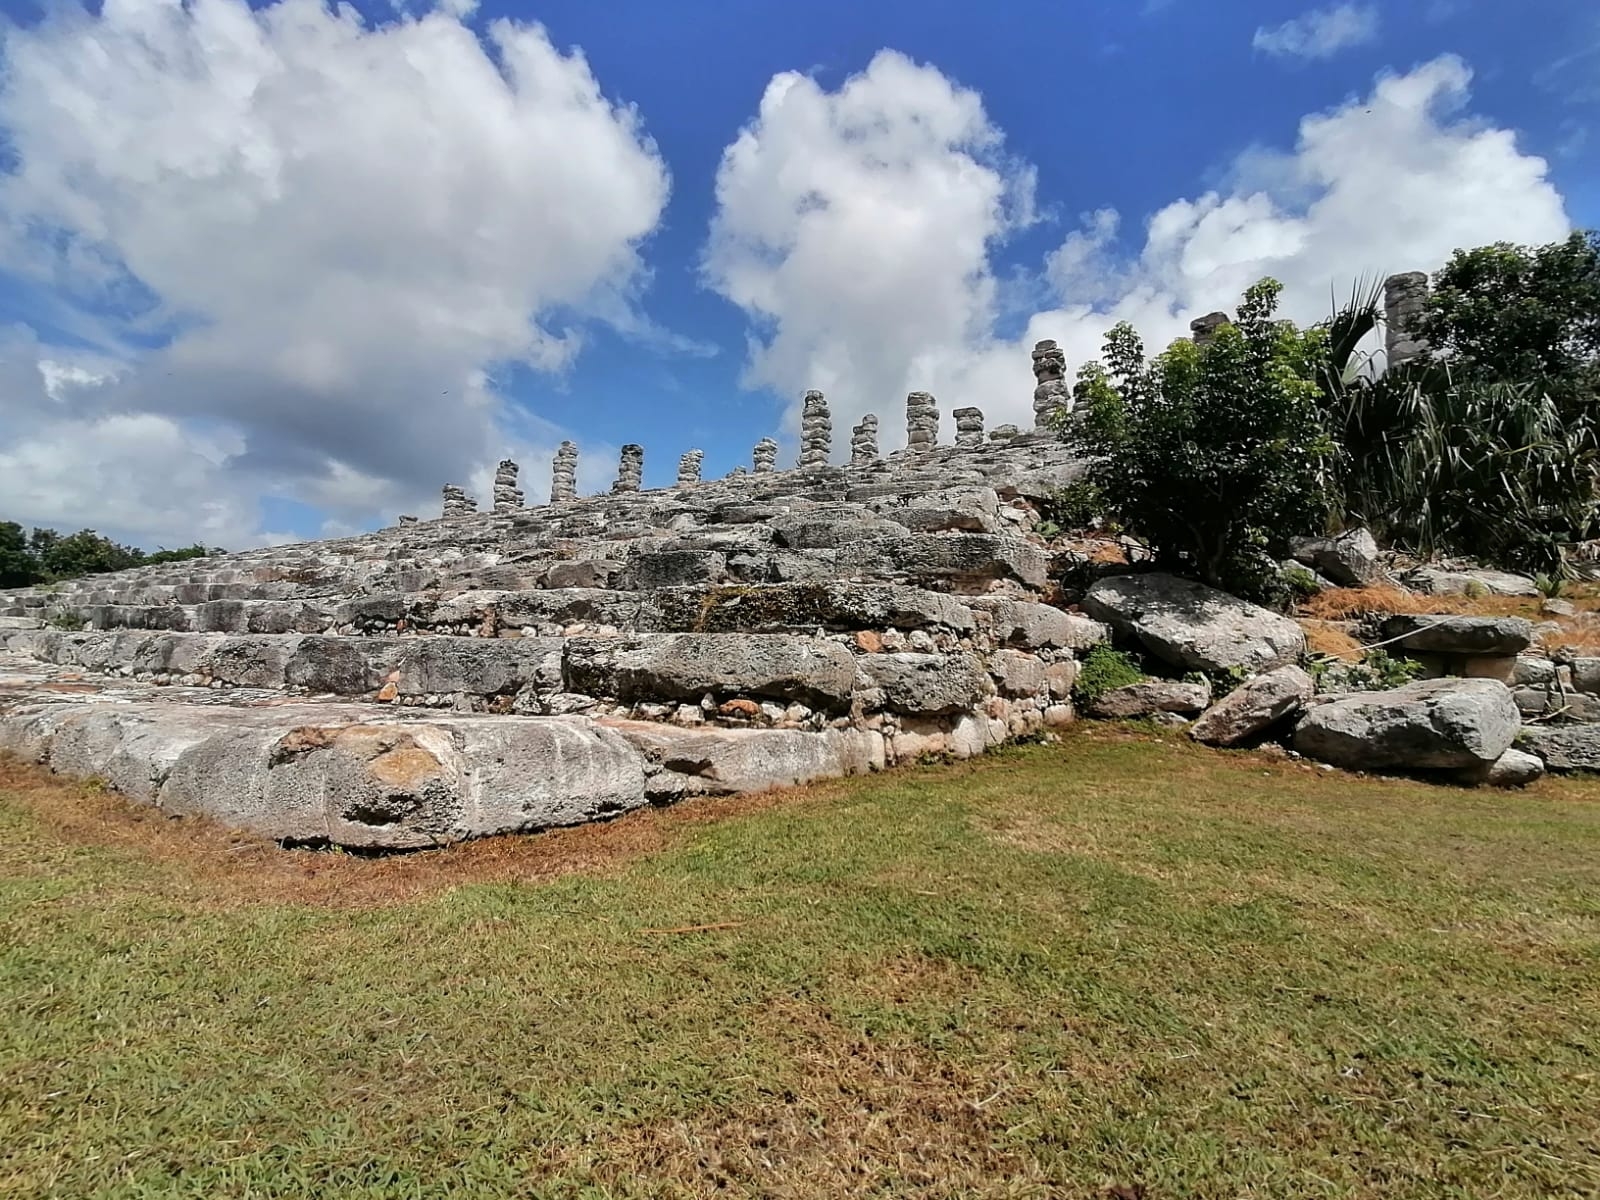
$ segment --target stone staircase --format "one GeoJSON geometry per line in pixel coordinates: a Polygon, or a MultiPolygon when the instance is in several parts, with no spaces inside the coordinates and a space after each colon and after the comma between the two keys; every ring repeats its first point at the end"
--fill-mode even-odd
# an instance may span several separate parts
{"type": "Polygon", "coordinates": [[[1030,434],[861,462],[697,481],[686,466],[681,486],[468,513],[456,488],[451,515],[355,537],[156,566],[0,595],[0,749],[108,784],[174,813],[201,813],[287,842],[395,850],[595,819],[646,804],[870,771],[930,753],[965,756],[1070,720],[1076,654],[1105,637],[1103,626],[1045,603],[1056,563],[1032,531],[1038,500],[1078,475],[1081,465],[1050,435],[1030,434]]]}

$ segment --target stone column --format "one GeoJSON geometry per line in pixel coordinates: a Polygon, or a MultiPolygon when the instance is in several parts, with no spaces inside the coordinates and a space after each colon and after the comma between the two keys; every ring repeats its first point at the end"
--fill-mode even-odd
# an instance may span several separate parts
{"type": "Polygon", "coordinates": [[[1417,332],[1429,294],[1429,277],[1423,272],[1409,272],[1391,276],[1385,281],[1384,294],[1387,361],[1391,368],[1428,354],[1428,347],[1417,332]]]}
{"type": "Polygon", "coordinates": [[[405,527],[418,524],[420,519],[415,516],[408,514],[401,514],[398,518],[397,523],[399,527],[405,527]]]}
{"type": "Polygon", "coordinates": [[[859,424],[853,427],[851,441],[851,465],[857,466],[869,465],[879,460],[878,437],[878,428],[879,424],[877,416],[869,413],[864,416],[859,424]]]}
{"type": "Polygon", "coordinates": [[[1058,410],[1070,412],[1073,406],[1073,399],[1065,381],[1066,362],[1064,353],[1054,340],[1047,339],[1037,342],[1032,352],[1032,369],[1037,383],[1033,396],[1033,408],[1035,416],[1035,428],[1041,429],[1048,428],[1050,420],[1058,410]]]}
{"type": "Polygon", "coordinates": [[[565,439],[560,445],[554,457],[552,468],[551,503],[558,503],[575,500],[577,496],[577,487],[576,482],[578,458],[578,449],[574,442],[565,439]]]}
{"type": "Polygon", "coordinates": [[[926,453],[937,445],[939,416],[935,398],[930,392],[915,391],[908,394],[906,405],[906,415],[908,439],[907,451],[914,454],[926,453]]]}
{"type": "Polygon", "coordinates": [[[691,487],[699,483],[701,479],[701,471],[704,454],[702,450],[692,449],[680,457],[678,467],[676,485],[681,488],[691,487]]]}
{"type": "Polygon", "coordinates": [[[471,514],[477,512],[477,501],[457,485],[444,485],[442,490],[443,498],[443,516],[447,519],[471,514]]]}
{"type": "Polygon", "coordinates": [[[1213,312],[1190,322],[1192,339],[1197,346],[1203,347],[1212,343],[1221,328],[1232,323],[1230,316],[1224,312],[1213,312]]]}
{"type": "Polygon", "coordinates": [[[498,464],[493,486],[493,507],[495,512],[511,511],[522,507],[524,498],[521,490],[516,487],[519,470],[518,464],[507,458],[498,464]]]}
{"type": "Polygon", "coordinates": [[[956,428],[956,446],[970,448],[980,446],[983,440],[984,418],[982,411],[975,407],[965,407],[952,410],[956,428]]]}
{"type": "Polygon", "coordinates": [[[831,451],[831,417],[823,392],[812,390],[805,393],[801,424],[801,447],[798,464],[802,468],[824,466],[828,464],[831,451]]]}
{"type": "Polygon", "coordinates": [[[755,446],[753,452],[753,473],[769,473],[774,471],[779,447],[777,441],[770,437],[764,437],[755,446]]]}
{"type": "Polygon", "coordinates": [[[738,464],[733,467],[725,478],[730,479],[744,477],[750,474],[750,470],[741,464],[738,464]]]}
{"type": "Polygon", "coordinates": [[[990,431],[988,437],[991,442],[1004,442],[1021,435],[1017,426],[1010,424],[1003,424],[990,431]]]}
{"type": "Polygon", "coordinates": [[[642,485],[642,476],[644,453],[643,446],[629,443],[621,447],[618,476],[612,487],[612,493],[627,493],[639,491],[642,485]]]}

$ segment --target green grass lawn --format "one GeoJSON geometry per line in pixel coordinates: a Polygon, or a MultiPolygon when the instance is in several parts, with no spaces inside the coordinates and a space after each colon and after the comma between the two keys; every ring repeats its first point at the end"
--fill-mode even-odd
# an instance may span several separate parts
{"type": "Polygon", "coordinates": [[[1344,776],[1102,727],[979,763],[910,770],[778,796],[684,805],[592,828],[380,860],[268,849],[19,768],[0,766],[0,1194],[34,1197],[298,1197],[1013,1196],[1542,1198],[1600,1193],[1600,782],[1551,782],[1511,795],[1344,776]]]}

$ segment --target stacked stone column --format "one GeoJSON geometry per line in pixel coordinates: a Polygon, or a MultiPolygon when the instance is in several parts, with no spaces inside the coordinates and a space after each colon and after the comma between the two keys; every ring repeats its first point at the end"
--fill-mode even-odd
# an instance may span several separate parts
{"type": "Polygon", "coordinates": [[[643,446],[629,443],[622,446],[620,454],[618,476],[612,487],[612,492],[617,494],[637,492],[641,490],[644,454],[643,446]]]}
{"type": "Polygon", "coordinates": [[[879,420],[875,414],[866,414],[858,424],[853,427],[851,441],[851,464],[855,466],[869,465],[879,460],[878,435],[879,420]]]}
{"type": "Polygon", "coordinates": [[[676,485],[681,488],[694,486],[700,482],[704,451],[697,449],[692,449],[680,457],[677,473],[676,485]]]}
{"type": "Polygon", "coordinates": [[[578,448],[571,440],[564,440],[557,449],[552,466],[552,480],[550,498],[552,504],[575,500],[577,496],[577,483],[578,448]]]}
{"type": "Polygon", "coordinates": [[[908,395],[906,404],[907,440],[908,453],[918,454],[930,451],[937,445],[939,414],[935,398],[932,394],[924,391],[914,391],[908,395]]]}
{"type": "Polygon", "coordinates": [[[823,392],[813,390],[805,392],[801,422],[801,447],[798,464],[802,468],[824,466],[828,463],[831,451],[831,417],[823,392]]]}
{"type": "Polygon", "coordinates": [[[493,486],[493,507],[495,512],[511,511],[523,507],[524,493],[517,486],[519,467],[513,460],[505,459],[498,464],[493,486]]]}
{"type": "Polygon", "coordinates": [[[1429,348],[1417,332],[1429,295],[1429,277],[1423,272],[1409,272],[1391,276],[1385,281],[1384,294],[1387,360],[1390,367],[1400,366],[1427,353],[1429,348]]]}
{"type": "Polygon", "coordinates": [[[1214,312],[1193,320],[1190,324],[1192,339],[1197,346],[1203,347],[1212,343],[1221,328],[1231,323],[1231,319],[1226,312],[1214,312]]]}
{"type": "Polygon", "coordinates": [[[956,427],[956,443],[957,447],[972,448],[982,445],[984,429],[984,417],[982,411],[975,407],[964,407],[953,410],[953,416],[956,427]]]}
{"type": "Polygon", "coordinates": [[[443,498],[443,515],[446,519],[468,515],[477,512],[477,501],[457,485],[444,485],[442,490],[443,498]]]}
{"type": "Polygon", "coordinates": [[[1054,340],[1046,339],[1038,342],[1032,352],[1032,368],[1037,382],[1033,397],[1033,408],[1035,416],[1035,429],[1046,429],[1057,411],[1070,412],[1073,406],[1073,399],[1065,381],[1066,363],[1065,355],[1054,340]]]}
{"type": "Polygon", "coordinates": [[[777,441],[770,437],[764,437],[756,445],[753,450],[753,472],[757,474],[774,472],[779,448],[777,441]]]}

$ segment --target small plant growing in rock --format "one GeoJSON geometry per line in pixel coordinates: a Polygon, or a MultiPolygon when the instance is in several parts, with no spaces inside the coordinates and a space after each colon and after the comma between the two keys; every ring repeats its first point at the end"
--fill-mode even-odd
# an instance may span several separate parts
{"type": "Polygon", "coordinates": [[[1296,601],[1307,599],[1319,593],[1322,589],[1315,574],[1307,568],[1300,566],[1286,566],[1280,573],[1281,581],[1296,601]]]}
{"type": "Polygon", "coordinates": [[[1471,579],[1466,582],[1464,589],[1464,595],[1470,600],[1482,600],[1490,594],[1490,590],[1481,580],[1471,579]]]}
{"type": "Polygon", "coordinates": [[[1540,574],[1535,577],[1534,583],[1541,596],[1547,599],[1555,599],[1560,597],[1565,589],[1565,580],[1558,575],[1548,574],[1540,574]]]}
{"type": "Polygon", "coordinates": [[[47,626],[53,629],[64,631],[82,631],[86,626],[86,621],[81,615],[70,610],[62,610],[53,611],[46,619],[47,626]]]}
{"type": "Polygon", "coordinates": [[[1093,647],[1083,659],[1073,691],[1074,701],[1081,707],[1088,706],[1107,692],[1143,681],[1146,676],[1133,656],[1102,643],[1093,647]]]}
{"type": "Polygon", "coordinates": [[[1355,663],[1329,658],[1312,660],[1307,666],[1319,692],[1378,691],[1395,689],[1415,681],[1422,674],[1422,665],[1415,660],[1393,655],[1382,649],[1373,649],[1364,653],[1360,661],[1355,663]]]}

